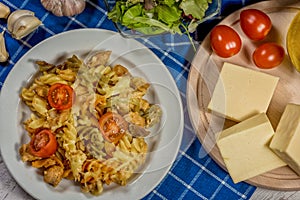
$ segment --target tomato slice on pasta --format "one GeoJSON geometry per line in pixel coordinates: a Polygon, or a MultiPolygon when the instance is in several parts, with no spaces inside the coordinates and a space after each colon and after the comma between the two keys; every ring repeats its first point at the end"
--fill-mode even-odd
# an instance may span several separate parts
{"type": "Polygon", "coordinates": [[[100,130],[104,138],[108,141],[113,143],[117,143],[123,136],[128,128],[128,124],[121,115],[112,112],[108,112],[101,116],[101,117],[99,120],[99,124],[100,130]]]}
{"type": "Polygon", "coordinates": [[[57,143],[55,135],[48,129],[43,129],[33,136],[29,144],[29,149],[31,154],[38,157],[45,158],[49,157],[55,153],[57,149],[57,143]]]}
{"type": "Polygon", "coordinates": [[[58,83],[56,83],[51,86],[48,92],[48,101],[51,107],[55,108],[59,110],[63,110],[68,109],[72,107],[74,94],[72,87],[69,86],[69,85],[58,83]]]}

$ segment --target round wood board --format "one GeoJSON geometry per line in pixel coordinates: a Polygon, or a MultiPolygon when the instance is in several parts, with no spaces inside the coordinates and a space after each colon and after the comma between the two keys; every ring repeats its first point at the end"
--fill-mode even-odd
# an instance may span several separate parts
{"type": "MultiPolygon", "coordinates": [[[[262,70],[258,69],[252,62],[252,53],[259,44],[266,42],[276,42],[284,47],[286,46],[286,36],[289,25],[293,18],[300,10],[300,2],[298,1],[266,1],[254,4],[244,8],[243,9],[252,8],[257,8],[267,13],[271,18],[273,25],[271,31],[265,40],[258,42],[254,42],[249,40],[242,31],[239,25],[239,15],[242,9],[235,12],[223,20],[220,24],[225,24],[234,28],[239,34],[243,42],[243,46],[241,52],[233,57],[224,59],[217,56],[211,50],[210,45],[209,36],[206,37],[197,51],[192,63],[188,78],[187,95],[188,110],[193,127],[205,151],[199,153],[199,157],[209,154],[225,171],[226,168],[215,141],[215,137],[216,133],[233,125],[235,123],[220,117],[214,115],[208,111],[207,107],[209,102],[221,68],[225,61],[231,63],[236,64],[276,76],[280,77],[280,79],[275,92],[268,109],[267,114],[275,130],[285,107],[287,103],[293,103],[300,104],[300,73],[295,70],[290,61],[287,52],[284,60],[282,64],[274,69],[262,70]]],[[[268,172],[247,180],[246,182],[255,186],[278,190],[300,190],[300,177],[295,174],[290,168],[286,166],[268,172]]]]}

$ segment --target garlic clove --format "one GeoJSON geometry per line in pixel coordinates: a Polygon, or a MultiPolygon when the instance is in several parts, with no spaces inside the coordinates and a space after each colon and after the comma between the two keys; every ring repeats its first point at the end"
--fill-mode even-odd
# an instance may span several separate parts
{"type": "Polygon", "coordinates": [[[12,32],[13,27],[15,23],[20,17],[25,16],[34,16],[34,13],[32,11],[26,10],[16,10],[10,14],[7,20],[7,28],[9,32],[12,32]]]}
{"type": "Polygon", "coordinates": [[[0,2],[0,18],[2,18],[6,19],[10,13],[10,8],[4,4],[0,2]]]}
{"type": "Polygon", "coordinates": [[[26,15],[21,17],[17,20],[15,22],[13,25],[12,32],[11,31],[12,36],[16,39],[21,39],[29,34],[38,28],[41,24],[41,22],[37,17],[33,16],[26,16],[26,15]]]}
{"type": "Polygon", "coordinates": [[[6,49],[5,41],[4,36],[4,30],[0,35],[0,62],[6,62],[8,59],[9,55],[6,49]]]}
{"type": "Polygon", "coordinates": [[[7,23],[7,28],[8,30],[15,39],[20,39],[26,36],[30,33],[37,29],[40,24],[41,26],[41,22],[38,18],[34,16],[34,12],[27,10],[16,10],[9,15],[7,23]]]}

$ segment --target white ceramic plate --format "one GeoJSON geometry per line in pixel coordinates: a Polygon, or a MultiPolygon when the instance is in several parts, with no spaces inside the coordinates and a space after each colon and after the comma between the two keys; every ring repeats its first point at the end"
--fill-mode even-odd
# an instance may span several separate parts
{"type": "Polygon", "coordinates": [[[143,197],[153,189],[162,179],[166,175],[178,152],[182,137],[184,123],[182,106],[179,92],[173,79],[168,70],[160,60],[148,49],[143,45],[135,40],[122,38],[119,34],[110,31],[98,29],[80,29],[62,33],[45,40],[30,50],[17,62],[8,76],[2,89],[0,99],[0,146],[3,159],[7,167],[14,178],[20,185],[25,190],[34,197],[38,199],[70,199],[74,200],[79,199],[139,199],[143,197]],[[99,196],[94,196],[82,193],[79,186],[68,180],[64,180],[55,188],[45,183],[42,176],[37,173],[37,170],[22,162],[19,155],[18,150],[22,142],[26,141],[27,134],[22,125],[22,121],[28,111],[20,100],[19,96],[21,88],[28,84],[31,78],[37,71],[34,60],[44,60],[50,63],[58,64],[68,57],[75,54],[84,60],[91,52],[99,50],[112,50],[111,63],[117,63],[122,64],[128,68],[133,75],[142,76],[152,84],[152,89],[148,96],[149,100],[162,106],[164,113],[164,122],[157,133],[156,131],[148,140],[150,144],[150,150],[148,159],[142,171],[131,180],[127,186],[119,186],[114,184],[104,188],[104,192],[99,196]]]}

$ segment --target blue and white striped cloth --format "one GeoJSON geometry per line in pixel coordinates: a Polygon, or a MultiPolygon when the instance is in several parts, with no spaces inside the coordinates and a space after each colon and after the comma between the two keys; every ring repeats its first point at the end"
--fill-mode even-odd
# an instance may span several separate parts
{"type": "MultiPolygon", "coordinates": [[[[190,63],[193,54],[193,50],[187,37],[183,36],[166,34],[166,35],[149,38],[143,38],[138,40],[151,49],[163,62],[168,68],[176,82],[181,94],[184,106],[185,122],[183,139],[178,156],[167,175],[157,187],[147,195],[143,199],[220,199],[222,200],[249,199],[256,188],[245,183],[234,184],[229,175],[216,164],[208,155],[204,157],[199,158],[199,152],[201,145],[194,132],[189,120],[187,111],[185,95],[190,63]]],[[[72,17],[57,17],[43,9],[39,0],[0,0],[3,3],[9,6],[12,11],[18,9],[27,9],[33,11],[43,24],[38,30],[19,41],[14,39],[5,31],[6,46],[10,56],[8,62],[0,64],[0,88],[2,87],[8,74],[18,60],[31,48],[43,40],[54,35],[65,31],[82,28],[98,28],[116,31],[114,24],[106,17],[107,11],[103,0],[87,0],[87,6],[82,14],[72,17]]],[[[214,25],[218,23],[222,18],[231,12],[241,7],[251,3],[258,2],[251,0],[223,0],[222,11],[215,19],[207,22],[200,26],[198,33],[195,37],[200,42],[214,25]]],[[[7,23],[5,19],[0,19],[0,26],[1,32],[6,30],[7,23]]]]}

